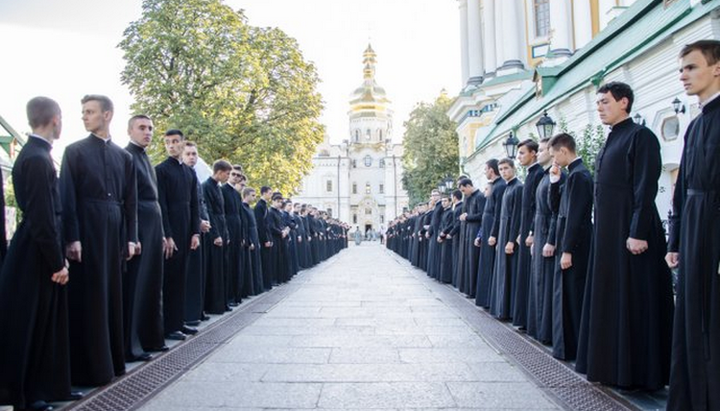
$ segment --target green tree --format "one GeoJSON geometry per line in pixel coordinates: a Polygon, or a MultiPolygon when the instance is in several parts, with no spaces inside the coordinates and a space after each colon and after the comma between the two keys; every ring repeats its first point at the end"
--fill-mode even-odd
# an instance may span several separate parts
{"type": "Polygon", "coordinates": [[[458,136],[456,132],[456,124],[447,117],[446,113],[452,103],[451,99],[443,93],[431,104],[423,102],[418,104],[411,113],[409,119],[404,124],[406,129],[403,139],[404,154],[402,160],[404,172],[403,184],[409,195],[411,206],[427,199],[431,190],[437,187],[441,180],[449,176],[456,177],[459,162],[458,145],[458,136]]]}
{"type": "Polygon", "coordinates": [[[567,133],[574,137],[577,145],[576,149],[577,155],[583,159],[583,162],[593,176],[595,172],[595,164],[597,156],[604,145],[606,139],[604,126],[588,124],[584,127],[579,138],[576,132],[568,129],[567,121],[562,117],[559,122],[560,132],[567,133]]]}
{"type": "MultiPolygon", "coordinates": [[[[260,28],[249,25],[242,11],[235,11],[218,0],[144,0],[141,18],[129,25],[119,46],[123,50],[126,65],[120,77],[135,98],[133,112],[151,115],[158,130],[163,131],[169,128],[180,128],[190,140],[197,141],[201,156],[209,161],[224,158],[243,165],[252,185],[269,185],[291,195],[310,168],[315,148],[323,139],[324,130],[318,119],[322,109],[321,95],[316,91],[319,80],[315,67],[304,59],[296,41],[277,28],[260,28]]],[[[156,138],[150,151],[156,161],[164,157],[161,138],[156,138]]]]}

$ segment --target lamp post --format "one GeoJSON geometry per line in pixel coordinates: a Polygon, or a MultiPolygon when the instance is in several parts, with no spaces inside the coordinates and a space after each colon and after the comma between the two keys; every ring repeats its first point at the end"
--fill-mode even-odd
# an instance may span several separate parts
{"type": "Polygon", "coordinates": [[[444,179],[443,183],[447,192],[451,192],[453,188],[454,180],[452,177],[449,176],[444,179]]]}
{"type": "Polygon", "coordinates": [[[547,110],[545,110],[543,115],[540,119],[536,124],[537,131],[539,136],[541,140],[553,136],[553,132],[556,125],[555,121],[548,115],[547,110]]]}
{"type": "Polygon", "coordinates": [[[517,149],[517,145],[519,141],[515,136],[513,132],[511,131],[508,137],[504,143],[502,144],[505,148],[506,152],[508,158],[513,159],[515,158],[516,153],[517,149]]]}
{"type": "Polygon", "coordinates": [[[686,108],[685,106],[680,99],[676,97],[671,103],[674,110],[676,114],[682,113],[685,114],[686,112],[686,108]]]}
{"type": "Polygon", "coordinates": [[[639,113],[635,113],[637,114],[633,117],[633,120],[636,124],[644,126],[646,125],[646,122],[644,118],[639,113]]]}

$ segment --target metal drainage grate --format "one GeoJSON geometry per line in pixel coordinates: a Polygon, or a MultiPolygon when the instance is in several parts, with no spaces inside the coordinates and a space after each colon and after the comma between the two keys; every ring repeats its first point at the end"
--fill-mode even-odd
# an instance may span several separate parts
{"type": "Polygon", "coordinates": [[[399,264],[403,265],[426,285],[430,289],[441,297],[440,299],[452,309],[495,349],[519,365],[530,377],[534,379],[542,390],[555,398],[560,405],[573,410],[603,411],[630,410],[636,409],[619,398],[615,397],[587,380],[570,368],[554,358],[546,351],[521,335],[511,327],[499,321],[483,310],[475,306],[474,302],[464,297],[450,286],[443,285],[430,278],[422,271],[413,267],[407,261],[388,251],[399,264]]]}
{"type": "Polygon", "coordinates": [[[163,388],[167,386],[213,352],[241,330],[249,325],[282,300],[294,292],[307,281],[308,273],[323,266],[335,258],[331,258],[318,266],[296,275],[292,281],[254,298],[246,304],[242,304],[226,316],[191,338],[150,362],[132,371],[105,387],[99,389],[82,400],[71,404],[62,410],[95,411],[117,411],[137,409],[163,388]]]}

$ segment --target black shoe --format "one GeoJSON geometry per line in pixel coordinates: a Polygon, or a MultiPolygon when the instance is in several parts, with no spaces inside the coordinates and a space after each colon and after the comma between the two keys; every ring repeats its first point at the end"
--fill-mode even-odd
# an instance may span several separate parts
{"type": "Polygon", "coordinates": [[[127,362],[146,362],[152,360],[153,358],[152,354],[151,354],[147,352],[143,352],[142,354],[132,357],[127,360],[127,362]]]}
{"type": "Polygon", "coordinates": [[[77,401],[83,399],[85,395],[83,392],[79,391],[71,391],[71,393],[66,397],[65,401],[77,401]]]}
{"type": "Polygon", "coordinates": [[[169,350],[169,347],[166,345],[164,345],[160,347],[153,347],[148,349],[147,351],[156,352],[165,352],[169,350]]]}
{"type": "Polygon", "coordinates": [[[196,328],[192,328],[187,326],[183,326],[180,331],[184,334],[189,335],[194,335],[198,333],[198,331],[196,328]]]}
{"type": "Polygon", "coordinates": [[[187,335],[180,331],[176,331],[166,335],[166,339],[181,341],[182,341],[186,340],[187,336],[187,335]]]}
{"type": "Polygon", "coordinates": [[[201,320],[194,320],[192,321],[186,321],[185,324],[186,326],[195,327],[201,324],[201,320]]]}
{"type": "Polygon", "coordinates": [[[236,302],[231,302],[227,304],[231,307],[237,307],[239,304],[236,302]]]}
{"type": "Polygon", "coordinates": [[[205,313],[203,312],[202,316],[201,317],[201,321],[206,321],[210,320],[210,316],[209,316],[205,313]]]}
{"type": "Polygon", "coordinates": [[[230,306],[226,305],[225,308],[225,312],[229,312],[233,310],[232,309],[230,306]]]}
{"type": "Polygon", "coordinates": [[[41,400],[40,401],[36,401],[30,405],[27,409],[27,410],[38,411],[51,411],[55,408],[46,402],[41,400]]]}

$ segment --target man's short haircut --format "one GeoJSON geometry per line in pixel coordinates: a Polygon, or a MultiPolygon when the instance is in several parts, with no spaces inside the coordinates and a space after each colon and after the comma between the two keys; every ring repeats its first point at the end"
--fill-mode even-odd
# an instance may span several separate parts
{"type": "Polygon", "coordinates": [[[629,114],[631,112],[634,99],[634,93],[631,87],[627,84],[622,82],[614,81],[605,84],[598,89],[598,93],[601,94],[610,93],[616,101],[620,101],[623,97],[628,99],[628,103],[626,112],[629,114]]]}
{"type": "Polygon", "coordinates": [[[57,102],[47,97],[40,96],[33,98],[27,103],[26,108],[27,116],[30,127],[34,129],[40,127],[48,125],[56,115],[60,114],[61,110],[57,102]]]}
{"type": "Polygon", "coordinates": [[[461,175],[455,180],[458,181],[462,181],[460,180],[465,179],[470,178],[466,175],[461,175]]]}
{"type": "Polygon", "coordinates": [[[238,177],[240,181],[247,181],[247,176],[241,173],[238,177]]]}
{"type": "Polygon", "coordinates": [[[551,137],[546,137],[542,138],[539,142],[540,143],[548,143],[550,141],[551,137]]]}
{"type": "Polygon", "coordinates": [[[518,144],[518,148],[525,146],[529,151],[537,153],[539,146],[538,142],[533,139],[526,139],[518,144]]]}
{"type": "Polygon", "coordinates": [[[700,40],[686,45],[681,49],[679,57],[682,58],[696,50],[701,52],[709,65],[713,65],[720,61],[720,41],[707,39],[705,40],[700,40]]]}
{"type": "Polygon", "coordinates": [[[101,109],[104,112],[111,111],[109,112],[114,112],[114,107],[112,102],[107,96],[95,94],[90,94],[84,96],[81,100],[81,104],[84,104],[90,101],[96,101],[100,103],[101,109]]]}
{"type": "Polygon", "coordinates": [[[213,164],[213,173],[232,171],[232,166],[228,161],[220,159],[221,160],[216,160],[213,164]]]}
{"type": "Polygon", "coordinates": [[[238,164],[236,164],[231,167],[236,171],[238,171],[242,173],[243,171],[242,166],[238,164]]]}
{"type": "Polygon", "coordinates": [[[272,191],[271,187],[267,186],[262,186],[260,190],[261,195],[263,195],[268,192],[272,191]]]}
{"type": "Polygon", "coordinates": [[[185,137],[182,131],[178,129],[170,129],[165,132],[165,137],[173,136],[175,135],[179,135],[181,140],[183,140],[186,138],[185,137]]]}
{"type": "Polygon", "coordinates": [[[495,175],[499,175],[499,163],[497,159],[489,159],[485,164],[486,166],[494,171],[495,175]]]}
{"type": "Polygon", "coordinates": [[[438,189],[434,189],[432,190],[431,191],[431,196],[434,195],[440,195],[440,191],[438,189]]]}
{"type": "Polygon", "coordinates": [[[452,196],[456,198],[457,200],[461,200],[463,195],[461,191],[456,189],[452,192],[452,196]]]}
{"type": "Polygon", "coordinates": [[[512,159],[508,158],[504,158],[498,162],[498,165],[506,164],[510,166],[510,167],[514,169],[515,167],[514,161],[512,159]]]}
{"type": "Polygon", "coordinates": [[[142,119],[152,121],[152,120],[149,116],[142,114],[138,114],[140,115],[135,115],[131,117],[128,121],[128,128],[132,128],[133,124],[136,120],[142,119]]]}
{"type": "Polygon", "coordinates": [[[272,195],[271,200],[274,201],[279,200],[283,200],[283,198],[282,193],[278,192],[274,192],[272,195]]]}
{"type": "Polygon", "coordinates": [[[195,142],[189,141],[185,141],[184,147],[197,147],[197,144],[195,142]]]}
{"type": "Polygon", "coordinates": [[[571,153],[576,153],[576,143],[574,138],[570,135],[566,133],[561,133],[556,135],[550,140],[549,145],[553,150],[557,150],[563,147],[567,148],[571,153]]]}
{"type": "Polygon", "coordinates": [[[471,179],[467,178],[463,178],[463,179],[459,181],[458,186],[459,187],[473,186],[473,183],[471,179]]]}
{"type": "Polygon", "coordinates": [[[256,191],[254,188],[250,187],[245,187],[242,191],[242,198],[245,198],[255,193],[256,191]]]}

